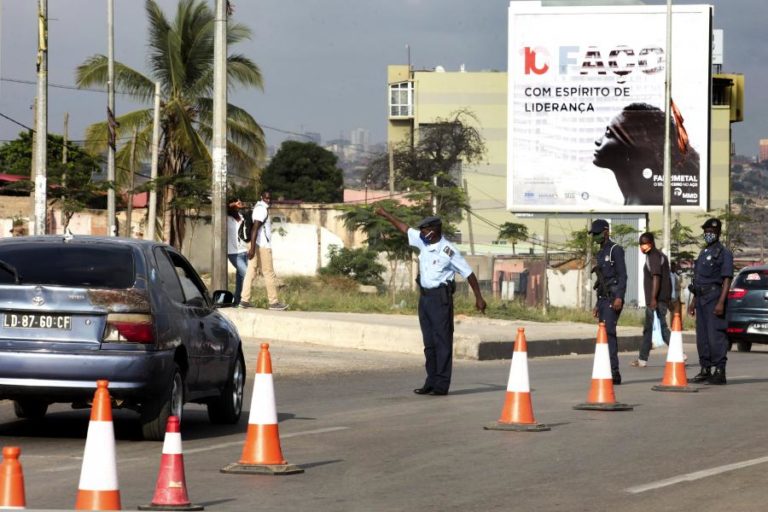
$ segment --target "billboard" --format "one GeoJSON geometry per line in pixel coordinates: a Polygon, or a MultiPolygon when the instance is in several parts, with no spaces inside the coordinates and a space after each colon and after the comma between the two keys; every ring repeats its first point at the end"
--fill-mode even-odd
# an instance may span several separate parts
{"type": "MultiPolygon", "coordinates": [[[[661,209],[663,200],[664,96],[667,59],[666,42],[666,6],[637,6],[542,7],[539,2],[511,1],[509,11],[507,209],[519,212],[645,212],[661,209]]],[[[703,5],[682,5],[673,7],[671,143],[672,161],[672,204],[676,210],[707,210],[710,115],[712,7],[703,5]]]]}

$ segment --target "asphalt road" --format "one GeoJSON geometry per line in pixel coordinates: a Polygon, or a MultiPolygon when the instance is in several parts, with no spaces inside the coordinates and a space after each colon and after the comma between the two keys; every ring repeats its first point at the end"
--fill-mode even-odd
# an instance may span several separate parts
{"type": "MultiPolygon", "coordinates": [[[[210,426],[203,407],[187,406],[182,431],[187,484],[191,500],[209,510],[358,511],[489,511],[494,510],[567,511],[764,510],[766,498],[765,474],[768,467],[768,392],[768,351],[730,354],[727,387],[705,387],[697,394],[651,392],[662,376],[665,355],[653,352],[649,368],[629,368],[630,354],[621,356],[625,384],[616,387],[617,400],[636,406],[632,412],[582,412],[571,408],[586,399],[591,377],[592,356],[579,356],[531,359],[529,369],[536,419],[552,427],[550,432],[532,433],[485,431],[482,426],[499,418],[509,372],[509,361],[456,361],[451,395],[444,397],[416,396],[410,391],[422,383],[421,357],[278,343],[272,346],[276,396],[283,452],[289,462],[306,468],[305,474],[279,477],[220,474],[219,469],[239,458],[245,437],[247,411],[237,427],[210,426]]],[[[29,509],[65,509],[74,506],[89,415],[87,410],[73,411],[57,405],[40,424],[15,419],[10,402],[0,402],[0,433],[4,445],[21,445],[29,509]]],[[[163,443],[140,441],[135,413],[116,411],[117,462],[123,508],[127,510],[151,501],[163,443]]],[[[248,344],[247,362],[252,370],[258,344],[248,344]]],[[[695,359],[695,350],[687,345],[686,350],[695,359]]]]}

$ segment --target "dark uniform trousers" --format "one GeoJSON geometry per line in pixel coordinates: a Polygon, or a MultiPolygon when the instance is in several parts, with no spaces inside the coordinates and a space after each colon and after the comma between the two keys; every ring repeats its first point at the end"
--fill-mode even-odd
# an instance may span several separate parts
{"type": "Polygon", "coordinates": [[[447,285],[432,289],[422,289],[419,301],[418,312],[424,347],[425,361],[425,366],[427,377],[425,385],[439,391],[448,391],[450,384],[452,372],[452,352],[454,325],[453,320],[453,296],[447,285]]]}
{"type": "Polygon", "coordinates": [[[613,373],[619,372],[617,330],[617,323],[621,312],[616,312],[611,306],[613,299],[606,297],[599,297],[597,302],[598,320],[605,323],[609,352],[611,368],[613,373]]]}
{"type": "Polygon", "coordinates": [[[713,287],[709,291],[695,296],[695,303],[697,343],[697,349],[699,356],[700,366],[704,368],[714,367],[724,369],[727,361],[727,350],[728,344],[726,332],[727,326],[727,320],[725,314],[716,317],[714,310],[721,292],[721,287],[713,287]]]}

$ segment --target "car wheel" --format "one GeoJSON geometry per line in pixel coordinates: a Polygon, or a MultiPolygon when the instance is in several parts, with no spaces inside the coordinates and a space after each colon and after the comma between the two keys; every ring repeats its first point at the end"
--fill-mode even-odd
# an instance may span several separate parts
{"type": "Polygon", "coordinates": [[[15,414],[18,418],[29,419],[40,419],[44,417],[47,411],[48,404],[45,402],[29,399],[24,399],[22,400],[18,400],[14,402],[14,410],[15,414]]]}
{"type": "Polygon", "coordinates": [[[207,407],[209,419],[213,424],[233,424],[237,423],[240,417],[242,410],[245,380],[245,364],[242,352],[238,351],[238,355],[236,359],[226,385],[223,390],[220,396],[208,402],[207,407]]]}
{"type": "Polygon", "coordinates": [[[176,416],[181,420],[184,401],[184,379],[179,367],[176,363],[168,388],[158,396],[151,398],[145,402],[142,408],[141,417],[142,432],[144,440],[163,440],[165,435],[168,417],[172,415],[176,416]]]}
{"type": "Polygon", "coordinates": [[[737,344],[739,352],[750,352],[752,347],[752,342],[748,342],[744,341],[745,342],[737,342],[737,344]]]}

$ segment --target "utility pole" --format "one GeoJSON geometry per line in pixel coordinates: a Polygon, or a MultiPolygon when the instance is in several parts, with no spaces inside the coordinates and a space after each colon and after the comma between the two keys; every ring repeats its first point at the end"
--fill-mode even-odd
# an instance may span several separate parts
{"type": "MultiPolygon", "coordinates": [[[[470,245],[470,254],[474,256],[475,252],[473,232],[472,223],[472,215],[471,208],[468,207],[466,211],[467,211],[467,215],[468,233],[470,245]]],[[[471,204],[470,198],[469,196],[467,179],[465,178],[463,181],[464,189],[468,205],[471,204]]]]}
{"type": "Polygon", "coordinates": [[[145,239],[155,241],[157,194],[157,181],[158,173],[159,151],[160,127],[160,82],[155,82],[154,109],[153,127],[151,153],[151,177],[152,187],[149,194],[148,217],[148,224],[145,239]]]}
{"type": "Polygon", "coordinates": [[[663,250],[666,254],[668,258],[671,257],[671,152],[670,141],[671,99],[672,61],[672,0],[667,0],[666,21],[666,49],[665,78],[665,115],[663,181],[663,250]]]}
{"type": "Polygon", "coordinates": [[[126,218],[124,236],[128,238],[132,237],[132,216],[134,193],[136,169],[135,170],[136,163],[137,127],[134,125],[132,136],[129,169],[130,174],[129,183],[128,198],[126,210],[126,218]]]}
{"type": "Polygon", "coordinates": [[[547,315],[548,299],[548,256],[549,234],[549,216],[545,217],[544,230],[544,244],[543,248],[544,266],[542,280],[543,295],[542,296],[542,312],[545,316],[547,315]]]}
{"type": "Polygon", "coordinates": [[[227,114],[227,0],[216,0],[214,47],[214,88],[213,111],[212,170],[213,201],[212,208],[213,247],[211,277],[213,290],[227,289],[227,253],[226,205],[227,171],[226,125],[227,114]]]}
{"type": "Polygon", "coordinates": [[[34,235],[42,235],[46,233],[47,206],[47,93],[48,86],[47,69],[47,0],[38,0],[38,45],[37,68],[37,98],[35,112],[36,121],[35,156],[35,173],[34,210],[35,214],[34,235]]]}
{"type": "Polygon", "coordinates": [[[438,184],[437,175],[433,175],[433,181],[432,204],[432,214],[436,216],[437,214],[437,188],[438,184]]]}
{"type": "Polygon", "coordinates": [[[394,196],[394,147],[391,141],[388,145],[388,150],[389,156],[388,160],[389,166],[389,188],[390,196],[394,196]]]}
{"type": "Polygon", "coordinates": [[[108,229],[107,236],[116,236],[116,224],[115,185],[115,162],[116,140],[115,103],[114,78],[114,0],[107,0],[108,7],[107,11],[108,23],[108,79],[107,83],[108,99],[108,123],[109,141],[107,151],[107,176],[110,186],[108,190],[108,210],[107,221],[108,229]]]}

